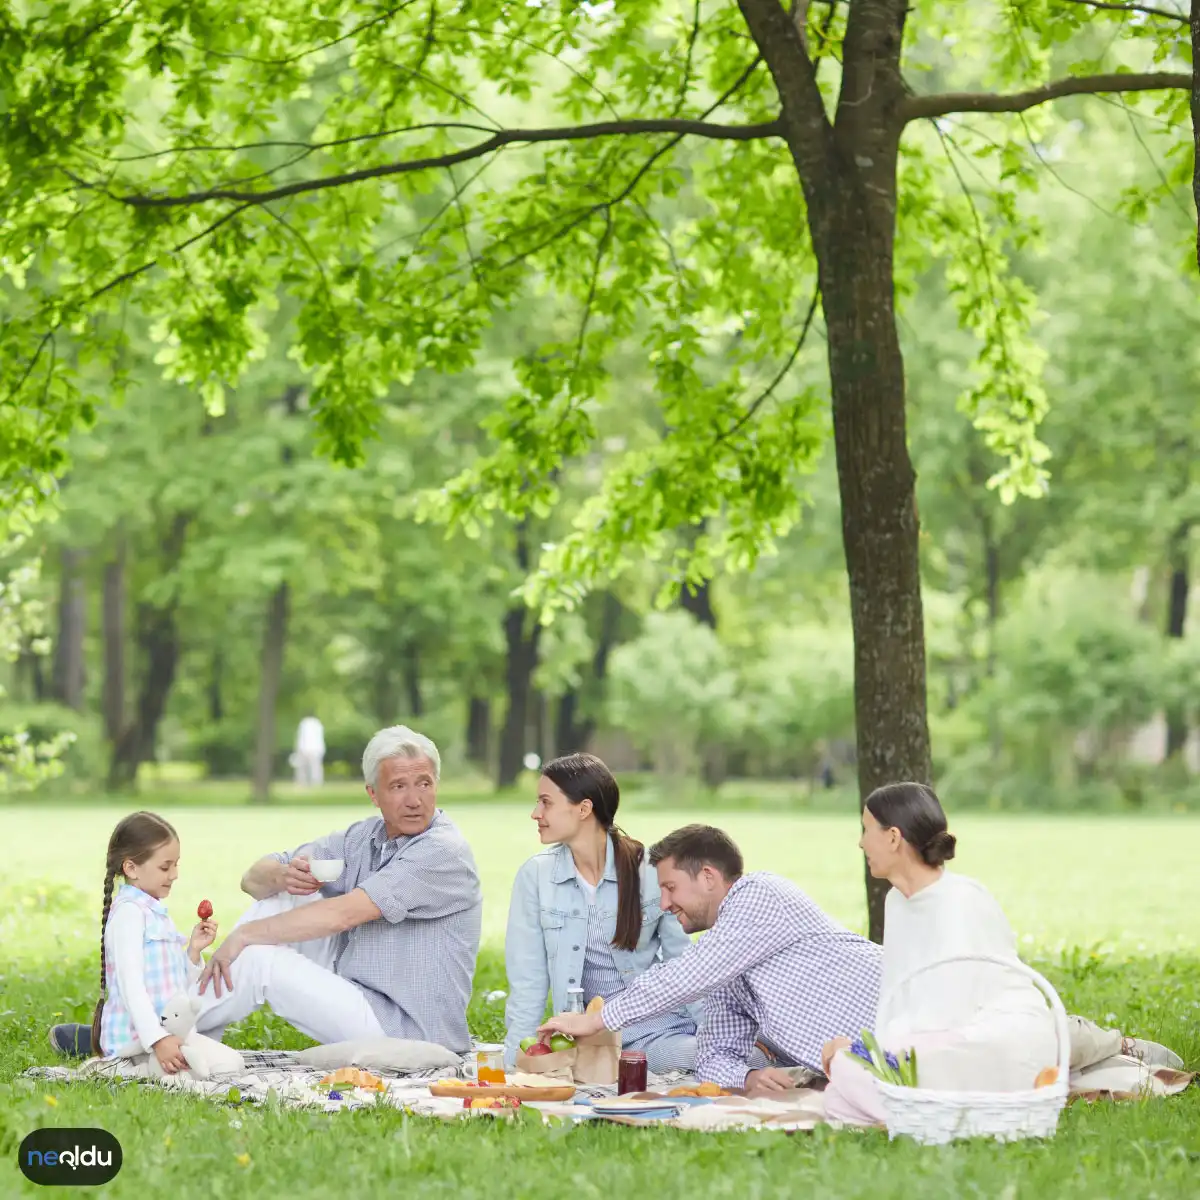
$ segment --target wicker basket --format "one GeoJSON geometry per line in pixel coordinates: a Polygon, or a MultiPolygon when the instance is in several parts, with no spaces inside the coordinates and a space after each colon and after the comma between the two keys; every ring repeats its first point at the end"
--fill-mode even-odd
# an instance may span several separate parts
{"type": "MultiPolygon", "coordinates": [[[[1022,962],[983,955],[963,955],[926,965],[911,974],[902,984],[928,970],[956,961],[977,961],[1005,967],[1030,978],[1046,996],[1053,1016],[1058,1044],[1058,1077],[1052,1085],[1013,1092],[957,1092],[899,1086],[880,1082],[890,1139],[906,1135],[921,1143],[935,1145],[972,1137],[988,1137],[1001,1141],[1053,1136],[1068,1096],[1070,1047],[1066,1011],[1050,982],[1022,962]]],[[[883,1012],[887,997],[880,1002],[880,1017],[883,1012]]]]}

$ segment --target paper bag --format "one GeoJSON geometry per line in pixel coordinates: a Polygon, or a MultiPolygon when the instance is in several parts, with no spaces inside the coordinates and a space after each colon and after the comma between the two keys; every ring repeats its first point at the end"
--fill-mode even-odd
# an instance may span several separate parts
{"type": "Polygon", "coordinates": [[[575,1060],[573,1070],[576,1083],[599,1085],[613,1084],[617,1082],[622,1041],[620,1032],[604,1030],[600,1033],[576,1039],[575,1060]]]}
{"type": "Polygon", "coordinates": [[[519,1049],[515,1062],[516,1069],[521,1072],[544,1075],[549,1079],[558,1079],[567,1082],[574,1082],[573,1069],[577,1053],[576,1048],[539,1055],[530,1056],[519,1049]]]}

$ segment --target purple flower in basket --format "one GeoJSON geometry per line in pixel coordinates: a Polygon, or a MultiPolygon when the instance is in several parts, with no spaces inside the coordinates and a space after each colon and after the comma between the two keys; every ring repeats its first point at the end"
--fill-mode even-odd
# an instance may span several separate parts
{"type": "MultiPolygon", "coordinates": [[[[872,1058],[864,1042],[860,1039],[856,1039],[851,1043],[850,1052],[871,1065],[872,1058]]],[[[899,1070],[899,1061],[895,1054],[885,1052],[886,1064],[896,1070],[899,1070]]]]}
{"type": "Polygon", "coordinates": [[[331,1100],[343,1100],[343,1094],[335,1090],[330,1090],[328,1097],[331,1100]]]}

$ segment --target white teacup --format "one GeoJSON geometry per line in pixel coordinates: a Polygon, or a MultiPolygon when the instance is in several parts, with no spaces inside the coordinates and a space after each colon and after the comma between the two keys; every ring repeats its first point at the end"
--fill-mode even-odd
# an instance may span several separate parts
{"type": "Polygon", "coordinates": [[[334,858],[320,859],[309,859],[309,868],[314,878],[320,882],[325,883],[333,882],[343,873],[345,863],[343,858],[334,858]]]}

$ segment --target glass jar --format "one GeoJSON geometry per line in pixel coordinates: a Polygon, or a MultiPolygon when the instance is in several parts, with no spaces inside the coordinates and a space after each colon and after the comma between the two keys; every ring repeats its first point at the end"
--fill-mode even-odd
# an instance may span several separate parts
{"type": "Polygon", "coordinates": [[[584,991],[580,988],[573,988],[568,990],[567,995],[565,1012],[570,1013],[577,1013],[581,1014],[585,1012],[584,991]]]}
{"type": "Polygon", "coordinates": [[[503,1047],[479,1047],[476,1052],[476,1079],[481,1084],[503,1084],[506,1080],[504,1068],[504,1054],[503,1047]]]}
{"type": "Polygon", "coordinates": [[[646,1091],[648,1080],[648,1066],[645,1052],[633,1050],[621,1051],[619,1059],[617,1089],[619,1095],[646,1091]]]}

